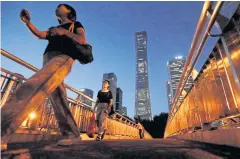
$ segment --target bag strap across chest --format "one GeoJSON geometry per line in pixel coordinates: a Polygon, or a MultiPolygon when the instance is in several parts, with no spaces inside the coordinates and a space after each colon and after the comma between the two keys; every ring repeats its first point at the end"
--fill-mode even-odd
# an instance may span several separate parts
{"type": "Polygon", "coordinates": [[[69,28],[69,31],[73,33],[74,31],[75,23],[72,23],[69,28]]]}

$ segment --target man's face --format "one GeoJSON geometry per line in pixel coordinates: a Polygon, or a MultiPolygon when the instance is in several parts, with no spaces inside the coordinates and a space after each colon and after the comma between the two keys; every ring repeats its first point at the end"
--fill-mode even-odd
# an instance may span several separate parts
{"type": "Polygon", "coordinates": [[[66,16],[69,12],[70,14],[70,10],[68,10],[64,5],[60,5],[56,10],[56,16],[59,16],[57,17],[62,16],[66,16]]]}

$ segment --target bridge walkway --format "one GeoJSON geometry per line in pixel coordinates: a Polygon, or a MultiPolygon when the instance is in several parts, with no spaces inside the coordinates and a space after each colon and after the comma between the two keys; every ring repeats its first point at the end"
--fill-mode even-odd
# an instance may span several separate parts
{"type": "Polygon", "coordinates": [[[1,154],[3,159],[8,158],[37,158],[46,159],[50,158],[63,159],[89,159],[93,158],[106,159],[110,158],[143,159],[147,158],[151,159],[168,158],[174,158],[183,159],[187,158],[200,159],[209,159],[232,158],[240,158],[240,149],[232,147],[208,144],[190,141],[171,139],[155,139],[151,140],[104,140],[99,142],[95,141],[82,141],[82,143],[70,146],[56,146],[55,141],[44,141],[36,143],[28,143],[20,144],[22,143],[9,144],[9,150],[1,154]]]}

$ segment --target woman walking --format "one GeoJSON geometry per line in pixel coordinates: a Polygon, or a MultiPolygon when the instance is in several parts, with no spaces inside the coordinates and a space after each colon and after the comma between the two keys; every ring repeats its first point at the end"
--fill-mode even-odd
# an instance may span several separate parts
{"type": "Polygon", "coordinates": [[[68,106],[69,104],[67,99],[66,92],[63,82],[65,77],[70,73],[73,63],[77,56],[74,48],[74,44],[80,44],[84,48],[89,51],[89,46],[86,40],[84,28],[80,22],[76,21],[76,11],[70,6],[66,4],[60,4],[55,11],[57,19],[60,24],[56,27],[52,27],[48,30],[44,31],[39,31],[31,22],[30,13],[26,10],[22,10],[20,16],[22,21],[32,33],[34,35],[38,38],[48,40],[49,43],[43,55],[43,68],[31,77],[17,89],[15,93],[12,97],[1,109],[2,114],[1,117],[1,135],[2,139],[1,146],[2,150],[7,149],[7,142],[21,124],[31,112],[35,111],[37,107],[42,105],[47,97],[51,96],[52,106],[61,132],[65,139],[59,141],[57,145],[70,145],[81,141],[80,132],[68,106]]]}
{"type": "Polygon", "coordinates": [[[109,89],[110,85],[110,81],[106,80],[104,81],[103,82],[102,89],[98,92],[96,104],[94,108],[94,110],[96,113],[96,121],[98,129],[98,134],[96,140],[97,141],[99,141],[103,139],[106,129],[104,127],[104,122],[110,111],[113,104],[113,98],[112,93],[109,89]]]}

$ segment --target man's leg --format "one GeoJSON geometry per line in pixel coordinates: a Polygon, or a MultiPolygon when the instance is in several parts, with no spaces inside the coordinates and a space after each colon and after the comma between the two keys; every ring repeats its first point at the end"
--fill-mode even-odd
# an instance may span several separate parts
{"type": "MultiPolygon", "coordinates": [[[[54,109],[54,114],[57,120],[60,131],[61,132],[63,136],[67,137],[68,139],[71,138],[71,139],[75,138],[74,142],[79,142],[77,141],[81,140],[80,133],[79,131],[76,123],[69,108],[69,102],[67,99],[67,95],[64,83],[61,83],[52,93],[50,97],[50,102],[52,103],[53,111],[54,109]]],[[[56,52],[50,52],[52,53],[48,53],[44,54],[43,61],[43,66],[47,65],[49,61],[56,56],[57,56],[62,53],[56,52]]],[[[69,145],[73,143],[73,140],[69,140],[63,139],[58,142],[59,145],[69,145]]]]}
{"type": "Polygon", "coordinates": [[[139,129],[139,136],[141,140],[142,138],[142,131],[143,130],[139,129]]]}
{"type": "Polygon", "coordinates": [[[59,127],[61,132],[63,136],[70,137],[79,137],[80,135],[77,125],[71,112],[69,108],[69,103],[67,99],[66,89],[65,88],[63,82],[51,95],[51,101],[55,116],[58,122],[59,127]]]}
{"type": "Polygon", "coordinates": [[[2,144],[7,143],[9,139],[14,133],[24,120],[28,117],[29,113],[33,112],[38,106],[43,104],[48,96],[63,82],[64,78],[68,75],[71,70],[72,65],[74,61],[73,59],[67,56],[61,55],[63,56],[58,56],[54,58],[46,64],[43,68],[30,78],[26,82],[19,86],[15,93],[12,97],[1,109],[1,130],[2,144]]]}

